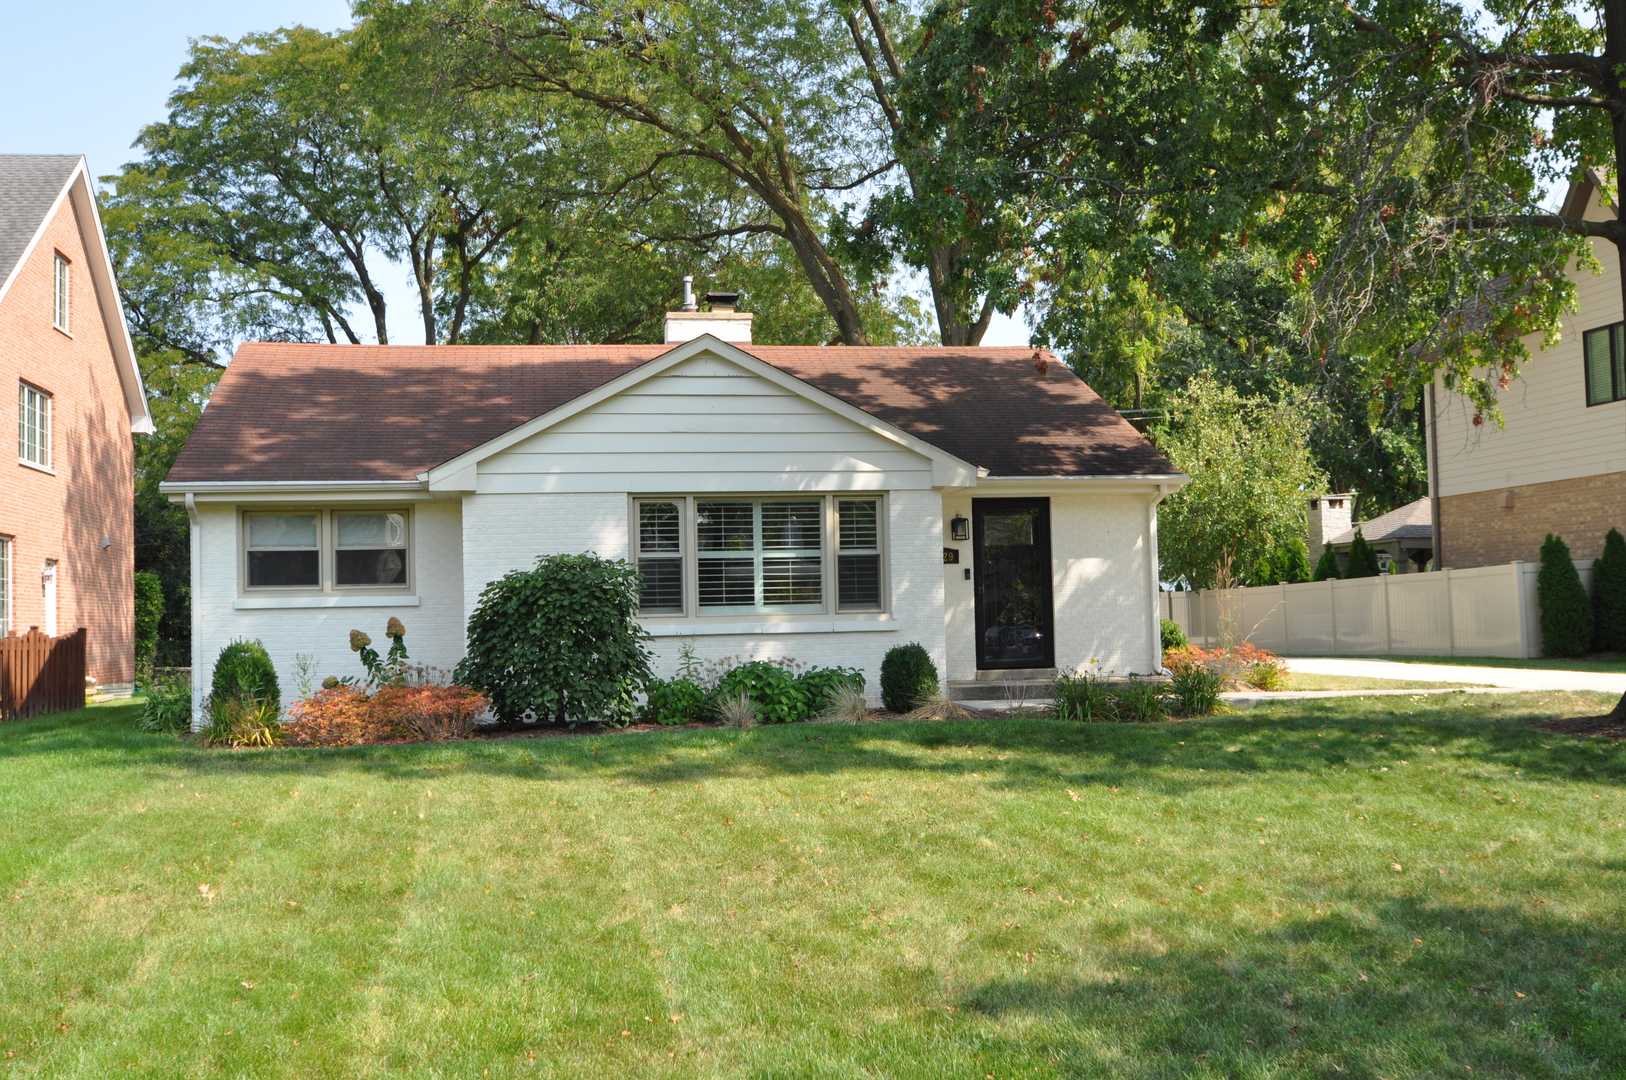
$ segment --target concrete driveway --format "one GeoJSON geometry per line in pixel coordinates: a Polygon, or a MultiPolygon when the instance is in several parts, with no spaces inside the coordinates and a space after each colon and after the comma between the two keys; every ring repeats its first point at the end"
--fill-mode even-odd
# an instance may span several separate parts
{"type": "Polygon", "coordinates": [[[1523,690],[1586,690],[1619,694],[1626,693],[1626,673],[1609,673],[1555,670],[1449,665],[1327,657],[1285,658],[1290,670],[1301,673],[1416,681],[1473,683],[1523,690]]]}

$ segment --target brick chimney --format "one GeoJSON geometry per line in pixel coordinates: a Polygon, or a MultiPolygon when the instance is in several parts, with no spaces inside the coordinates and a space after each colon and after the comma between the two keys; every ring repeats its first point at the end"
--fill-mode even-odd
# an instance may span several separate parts
{"type": "Polygon", "coordinates": [[[672,344],[691,340],[704,334],[710,334],[724,341],[745,344],[752,343],[752,314],[736,311],[739,292],[708,292],[704,298],[709,310],[699,311],[693,292],[693,278],[686,276],[684,282],[683,306],[679,311],[667,312],[665,320],[665,343],[672,344]]]}
{"type": "Polygon", "coordinates": [[[1333,537],[1352,527],[1353,493],[1335,493],[1308,499],[1308,527],[1307,544],[1312,568],[1319,561],[1324,547],[1333,537]]]}

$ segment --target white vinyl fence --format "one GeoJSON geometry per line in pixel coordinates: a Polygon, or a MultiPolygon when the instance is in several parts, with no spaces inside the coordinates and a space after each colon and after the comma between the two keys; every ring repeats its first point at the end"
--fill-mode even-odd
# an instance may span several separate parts
{"type": "MultiPolygon", "coordinates": [[[[1539,564],[1516,562],[1498,566],[1264,587],[1161,593],[1163,616],[1179,623],[1193,645],[1215,649],[1224,641],[1249,642],[1282,654],[1355,656],[1392,654],[1529,658],[1542,656],[1536,586],[1539,564]]],[[[1574,563],[1590,592],[1593,560],[1574,563]]]]}

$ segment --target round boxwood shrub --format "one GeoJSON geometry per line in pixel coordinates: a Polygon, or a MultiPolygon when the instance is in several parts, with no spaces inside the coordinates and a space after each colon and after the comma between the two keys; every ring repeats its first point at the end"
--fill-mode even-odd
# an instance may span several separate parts
{"type": "Polygon", "coordinates": [[[1593,645],[1600,651],[1626,651],[1626,542],[1619,530],[1611,528],[1606,535],[1602,555],[1594,562],[1593,595],[1593,610],[1594,614],[1593,645]]]}
{"type": "Polygon", "coordinates": [[[892,647],[883,658],[880,675],[883,706],[889,710],[900,713],[908,712],[936,695],[939,689],[938,672],[927,650],[917,642],[892,647]]]}
{"type": "Polygon", "coordinates": [[[512,572],[484,587],[467,629],[468,653],[455,672],[456,682],[484,691],[498,717],[508,723],[548,720],[558,723],[597,721],[626,724],[638,714],[636,696],[650,680],[649,653],[642,643],[646,637],[636,621],[641,583],[638,570],[623,560],[610,560],[588,553],[543,556],[532,569],[512,572]]]}
{"type": "Polygon", "coordinates": [[[1161,648],[1163,652],[1186,647],[1189,643],[1187,636],[1176,621],[1163,618],[1160,622],[1161,642],[1161,648]]]}
{"type": "Polygon", "coordinates": [[[221,703],[232,700],[266,702],[280,710],[280,689],[275,669],[266,649],[260,641],[240,641],[233,641],[222,649],[214,666],[211,689],[211,703],[221,703]]]}
{"type": "Polygon", "coordinates": [[[1560,537],[1548,533],[1542,546],[1537,583],[1537,590],[1543,653],[1550,657],[1578,656],[1586,652],[1591,642],[1593,615],[1592,607],[1566,545],[1560,537]]]}

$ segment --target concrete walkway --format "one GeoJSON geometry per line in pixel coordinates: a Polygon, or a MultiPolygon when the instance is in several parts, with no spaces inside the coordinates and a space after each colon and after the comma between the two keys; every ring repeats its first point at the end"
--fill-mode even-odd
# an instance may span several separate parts
{"type": "Polygon", "coordinates": [[[1290,671],[1301,673],[1412,681],[1469,683],[1521,690],[1586,690],[1619,694],[1626,693],[1626,673],[1614,673],[1433,664],[1347,658],[1315,657],[1285,659],[1290,671]]]}

